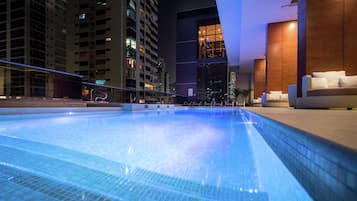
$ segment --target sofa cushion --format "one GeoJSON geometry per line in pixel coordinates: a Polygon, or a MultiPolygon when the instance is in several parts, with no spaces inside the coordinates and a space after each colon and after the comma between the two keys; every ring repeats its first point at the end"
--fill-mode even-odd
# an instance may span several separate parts
{"type": "Polygon", "coordinates": [[[273,94],[282,94],[282,91],[271,91],[268,93],[273,94]]]}
{"type": "Polygon", "coordinates": [[[357,75],[355,76],[348,76],[340,77],[339,80],[339,86],[341,87],[350,88],[357,87],[357,75]]]}
{"type": "Polygon", "coordinates": [[[288,94],[276,94],[278,93],[274,94],[275,93],[271,94],[267,94],[267,101],[268,101],[271,102],[269,101],[275,102],[288,101],[288,94]]]}
{"type": "Polygon", "coordinates": [[[311,87],[312,91],[314,89],[321,89],[328,88],[328,83],[326,78],[320,77],[322,78],[316,77],[318,78],[313,77],[312,79],[311,77],[311,87]]]}
{"type": "Polygon", "coordinates": [[[257,99],[253,99],[253,103],[258,104],[259,102],[260,104],[262,100],[259,96],[257,99]]]}
{"type": "Polygon", "coordinates": [[[272,93],[268,94],[267,95],[267,100],[269,101],[276,100],[280,100],[281,98],[281,94],[273,94],[275,93],[271,94],[272,93]]]}
{"type": "Polygon", "coordinates": [[[308,90],[307,92],[307,96],[328,96],[345,95],[357,95],[357,88],[328,88],[326,89],[322,89],[308,90]]]}
{"type": "Polygon", "coordinates": [[[326,72],[314,72],[312,73],[312,77],[319,78],[326,78],[327,82],[329,88],[335,88],[339,87],[339,78],[345,76],[345,71],[328,71],[326,72]]]}
{"type": "Polygon", "coordinates": [[[288,94],[281,94],[281,98],[280,96],[281,100],[286,101],[288,100],[288,94]]]}

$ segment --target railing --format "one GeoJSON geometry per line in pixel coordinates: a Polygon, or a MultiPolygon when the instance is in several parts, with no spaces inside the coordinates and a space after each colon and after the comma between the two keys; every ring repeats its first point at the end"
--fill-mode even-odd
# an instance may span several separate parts
{"type": "Polygon", "coordinates": [[[173,103],[172,94],[154,90],[149,90],[143,89],[139,90],[134,88],[124,88],[116,87],[105,85],[100,85],[92,83],[86,82],[82,82],[82,99],[89,101],[99,101],[97,100],[110,102],[131,103],[173,103]]]}
{"type": "Polygon", "coordinates": [[[19,97],[31,97],[54,98],[68,98],[79,99],[81,90],[81,76],[79,75],[69,73],[45,68],[23,64],[0,60],[0,97],[8,99],[19,97]]]}
{"type": "Polygon", "coordinates": [[[82,76],[65,72],[34,66],[0,60],[0,98],[5,99],[34,98],[47,98],[45,99],[61,98],[74,99],[94,102],[99,101],[127,103],[173,103],[172,94],[166,93],[160,91],[143,89],[127,88],[123,88],[104,85],[99,85],[87,82],[81,82],[82,76]]]}

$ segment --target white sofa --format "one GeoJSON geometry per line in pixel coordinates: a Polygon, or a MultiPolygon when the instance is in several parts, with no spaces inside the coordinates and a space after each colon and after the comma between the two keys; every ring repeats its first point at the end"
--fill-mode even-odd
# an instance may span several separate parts
{"type": "Polygon", "coordinates": [[[256,98],[258,99],[253,99],[253,106],[261,106],[262,101],[261,97],[256,98]]]}
{"type": "Polygon", "coordinates": [[[315,72],[310,75],[305,75],[302,79],[302,98],[297,98],[296,103],[297,108],[357,108],[357,76],[346,76],[345,71],[328,71],[326,72],[315,72]]]}
{"type": "Polygon", "coordinates": [[[271,91],[268,93],[264,92],[261,98],[262,102],[262,106],[265,107],[289,107],[288,96],[288,94],[285,94],[280,91],[271,91]]]}

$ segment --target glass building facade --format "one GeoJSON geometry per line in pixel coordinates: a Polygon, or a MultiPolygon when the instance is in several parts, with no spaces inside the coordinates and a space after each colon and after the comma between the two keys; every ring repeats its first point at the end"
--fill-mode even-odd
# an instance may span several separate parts
{"type": "Polygon", "coordinates": [[[4,99],[16,99],[20,97],[30,97],[53,98],[71,98],[76,99],[80,98],[81,86],[81,76],[51,69],[5,61],[0,60],[0,97],[4,99]]]}
{"type": "Polygon", "coordinates": [[[219,24],[214,24],[210,25],[200,26],[198,31],[199,45],[199,59],[213,58],[218,57],[226,57],[226,52],[225,48],[223,35],[221,25],[219,24]]]}
{"type": "Polygon", "coordinates": [[[177,15],[176,52],[176,92],[178,103],[191,102],[201,103],[214,101],[217,103],[224,103],[228,98],[227,92],[228,84],[228,74],[226,52],[223,35],[216,7],[195,10],[179,13],[177,15]]]}

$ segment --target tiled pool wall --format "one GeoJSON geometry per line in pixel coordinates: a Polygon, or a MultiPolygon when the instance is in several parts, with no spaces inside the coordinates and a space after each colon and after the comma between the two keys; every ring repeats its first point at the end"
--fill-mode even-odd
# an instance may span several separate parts
{"type": "Polygon", "coordinates": [[[243,111],[247,118],[254,123],[255,127],[269,145],[291,172],[298,180],[315,200],[322,201],[346,201],[357,200],[357,152],[350,150],[328,141],[291,127],[251,112],[244,110],[243,111]]]}

